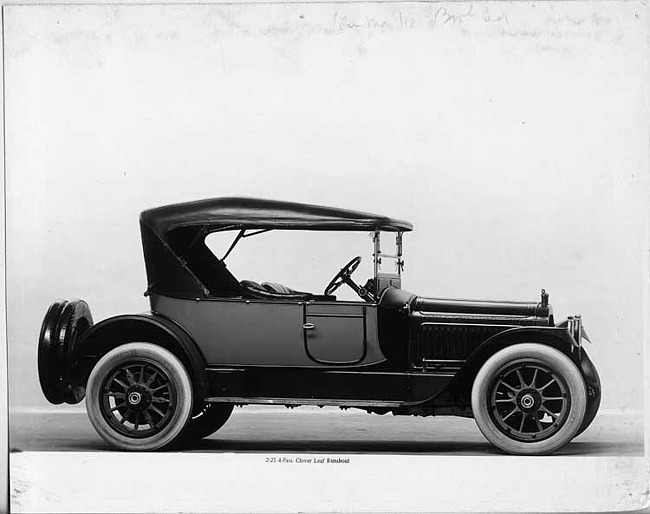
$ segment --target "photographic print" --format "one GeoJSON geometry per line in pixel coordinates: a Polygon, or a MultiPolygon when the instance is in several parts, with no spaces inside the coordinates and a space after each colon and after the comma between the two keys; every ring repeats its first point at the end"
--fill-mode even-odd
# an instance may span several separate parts
{"type": "Polygon", "coordinates": [[[10,5],[4,7],[5,168],[10,506],[14,512],[592,511],[641,509],[648,502],[643,360],[647,321],[647,7],[644,3],[464,2],[299,2],[121,5],[10,5]]]}

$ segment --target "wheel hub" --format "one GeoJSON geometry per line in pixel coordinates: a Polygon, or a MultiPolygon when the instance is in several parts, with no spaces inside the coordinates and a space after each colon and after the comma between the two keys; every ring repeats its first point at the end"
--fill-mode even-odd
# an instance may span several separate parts
{"type": "Polygon", "coordinates": [[[538,410],[541,404],[542,400],[541,396],[537,390],[531,388],[527,388],[519,392],[517,396],[517,404],[520,409],[525,412],[533,412],[538,410]]]}
{"type": "Polygon", "coordinates": [[[128,400],[130,404],[134,405],[138,404],[141,400],[141,396],[140,393],[136,392],[130,392],[128,400]]]}
{"type": "MultiPolygon", "coordinates": [[[[522,406],[526,408],[531,408],[534,402],[534,401],[531,395],[529,394],[528,394],[523,396],[520,400],[522,406]]],[[[139,401],[139,397],[138,399],[135,401],[139,401]]]]}
{"type": "Polygon", "coordinates": [[[131,409],[137,412],[146,410],[151,403],[151,398],[152,396],[148,388],[138,384],[130,387],[126,392],[126,402],[131,409]]]}

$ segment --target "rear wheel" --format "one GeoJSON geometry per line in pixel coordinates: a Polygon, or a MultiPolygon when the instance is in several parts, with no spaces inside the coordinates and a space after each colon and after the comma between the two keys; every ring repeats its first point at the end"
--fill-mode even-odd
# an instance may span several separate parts
{"type": "Polygon", "coordinates": [[[491,443],[507,453],[525,455],[541,455],[553,453],[568,443],[580,431],[586,411],[586,388],[579,370],[569,358],[554,348],[534,343],[523,343],[514,345],[498,352],[483,365],[476,377],[472,391],[472,407],[475,419],[480,430],[491,443]]]}
{"type": "Polygon", "coordinates": [[[86,406],[91,423],[103,439],[114,447],[123,450],[144,451],[160,449],[174,441],[186,425],[192,412],[192,387],[187,371],[177,357],[165,349],[150,343],[130,343],[115,348],[100,359],[90,376],[86,393],[86,406]]]}
{"type": "Polygon", "coordinates": [[[233,410],[233,405],[224,403],[206,403],[201,411],[190,419],[179,438],[183,442],[191,443],[207,437],[219,430],[226,422],[229,418],[233,410]]]}

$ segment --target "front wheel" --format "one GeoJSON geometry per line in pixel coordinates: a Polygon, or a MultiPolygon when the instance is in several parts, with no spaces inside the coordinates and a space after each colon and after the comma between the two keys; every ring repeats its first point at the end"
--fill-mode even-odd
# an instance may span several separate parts
{"type": "Polygon", "coordinates": [[[521,455],[544,455],[553,453],[568,443],[580,430],[585,414],[587,401],[585,384],[577,367],[566,355],[551,347],[533,343],[522,343],[505,348],[494,355],[483,365],[475,379],[472,391],[472,408],[477,425],[486,438],[493,444],[507,453],[521,455]]]}
{"type": "Polygon", "coordinates": [[[89,379],[86,394],[86,406],[91,423],[102,438],[115,448],[132,451],[147,451],[161,449],[175,440],[189,420],[192,410],[192,386],[186,369],[176,356],[164,348],[148,343],[129,343],[113,349],[100,359],[93,369],[89,379]]]}

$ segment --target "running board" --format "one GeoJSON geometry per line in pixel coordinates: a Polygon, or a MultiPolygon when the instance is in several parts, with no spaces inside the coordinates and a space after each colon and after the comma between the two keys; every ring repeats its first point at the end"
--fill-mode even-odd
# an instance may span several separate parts
{"type": "Polygon", "coordinates": [[[311,398],[307,399],[287,398],[270,398],[230,397],[207,397],[204,401],[210,403],[258,404],[265,405],[293,405],[297,406],[304,405],[350,407],[357,407],[361,408],[372,407],[381,407],[396,408],[404,406],[405,402],[393,401],[371,401],[349,400],[321,399],[315,399],[311,398]]]}

